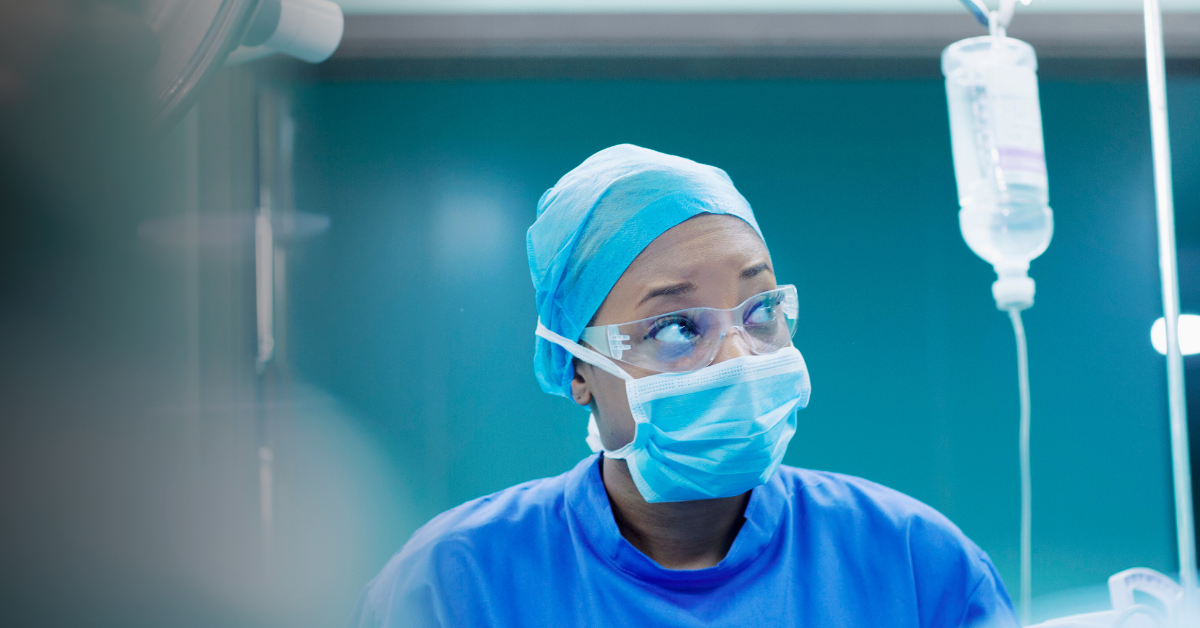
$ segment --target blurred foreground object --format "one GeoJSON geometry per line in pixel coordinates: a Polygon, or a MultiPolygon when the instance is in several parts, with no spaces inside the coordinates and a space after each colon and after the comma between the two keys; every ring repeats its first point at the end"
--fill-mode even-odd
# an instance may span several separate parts
{"type": "MultiPolygon", "coordinates": [[[[360,506],[328,503],[343,490],[323,490],[308,479],[365,454],[334,400],[293,387],[259,385],[254,369],[254,243],[239,240],[210,257],[196,229],[165,230],[184,245],[166,252],[138,242],[138,225],[175,218],[205,229],[214,223],[207,215],[244,216],[260,208],[260,182],[277,182],[273,286],[283,295],[287,241],[325,226],[291,212],[286,163],[267,176],[258,156],[290,153],[290,132],[277,112],[260,68],[220,69],[251,28],[264,0],[0,0],[0,212],[7,221],[0,237],[0,499],[6,505],[0,531],[0,605],[5,625],[98,627],[332,625],[345,613],[357,584],[337,593],[340,557],[365,553],[345,548],[316,559],[294,546],[330,548],[367,517],[360,506]],[[273,488],[277,579],[266,573],[259,521],[260,436],[264,423],[276,428],[273,488]],[[355,453],[333,453],[340,461],[308,467],[339,438],[355,453]]],[[[309,41],[293,22],[286,45],[309,41]]],[[[266,39],[284,28],[283,2],[266,39]]],[[[273,337],[287,340],[281,324],[273,337]]]]}
{"type": "Polygon", "coordinates": [[[7,211],[31,202],[56,215],[97,216],[105,205],[122,212],[135,205],[127,196],[144,190],[144,164],[154,140],[168,132],[194,103],[203,84],[225,65],[230,53],[244,43],[240,62],[278,52],[311,62],[324,60],[339,46],[343,30],[342,12],[334,2],[317,0],[0,0],[0,196],[7,211]]]}
{"type": "Polygon", "coordinates": [[[0,209],[23,216],[18,224],[6,231],[16,247],[31,214],[43,213],[73,220],[94,217],[101,207],[112,206],[115,211],[127,211],[137,193],[133,186],[148,143],[140,140],[146,135],[146,108],[142,88],[148,72],[159,59],[159,43],[139,15],[138,3],[132,0],[90,1],[48,0],[0,0],[0,209]]]}

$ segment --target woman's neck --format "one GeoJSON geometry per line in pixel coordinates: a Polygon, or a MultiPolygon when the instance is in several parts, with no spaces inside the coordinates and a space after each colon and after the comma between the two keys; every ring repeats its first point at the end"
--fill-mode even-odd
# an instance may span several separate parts
{"type": "Polygon", "coordinates": [[[618,528],[626,540],[663,567],[670,569],[698,569],[715,566],[725,557],[744,521],[744,511],[749,499],[749,492],[733,497],[679,502],[647,503],[636,488],[625,460],[606,458],[602,459],[601,473],[618,528]]]}

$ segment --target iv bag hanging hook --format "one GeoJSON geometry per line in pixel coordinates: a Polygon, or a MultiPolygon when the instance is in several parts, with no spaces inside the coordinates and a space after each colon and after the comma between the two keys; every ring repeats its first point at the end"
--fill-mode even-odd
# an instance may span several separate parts
{"type": "Polygon", "coordinates": [[[989,26],[989,17],[990,11],[981,0],[961,0],[962,4],[968,9],[980,24],[986,27],[989,26]]]}
{"type": "MultiPolygon", "coordinates": [[[[1017,0],[1000,0],[999,10],[989,10],[982,0],[961,0],[962,4],[968,9],[980,24],[988,28],[990,35],[1002,37],[1006,35],[1006,31],[1013,17],[1017,0]]],[[[1033,0],[1019,0],[1023,5],[1028,6],[1033,0]]]]}

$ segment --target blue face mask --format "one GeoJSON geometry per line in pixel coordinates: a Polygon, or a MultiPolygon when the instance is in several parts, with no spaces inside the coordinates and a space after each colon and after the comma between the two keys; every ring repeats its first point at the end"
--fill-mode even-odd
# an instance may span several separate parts
{"type": "Polygon", "coordinates": [[[746,356],[724,361],[687,373],[663,373],[635,379],[608,358],[539,326],[538,335],[567,349],[571,354],[625,381],[630,409],[637,425],[633,441],[614,451],[603,450],[593,415],[590,421],[588,442],[594,451],[603,451],[606,457],[625,459],[638,490],[647,502],[668,502],[736,496],[766,482],[777,468],[796,429],[796,411],[806,407],[811,389],[806,365],[799,351],[790,345],[771,354],[746,356]]]}

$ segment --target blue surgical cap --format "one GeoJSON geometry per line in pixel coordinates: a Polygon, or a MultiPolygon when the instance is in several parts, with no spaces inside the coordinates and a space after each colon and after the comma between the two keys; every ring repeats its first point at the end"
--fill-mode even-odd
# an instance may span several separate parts
{"type": "MultiPolygon", "coordinates": [[[[599,151],[565,175],[539,199],[536,220],[527,233],[528,256],[540,322],[553,332],[576,342],[624,271],[649,244],[668,229],[702,213],[734,215],[744,220],[762,237],[749,204],[721,169],[625,143],[599,151]]],[[[537,336],[534,361],[537,379],[545,392],[570,398],[570,382],[574,376],[572,356],[559,346],[537,336]]]]}

